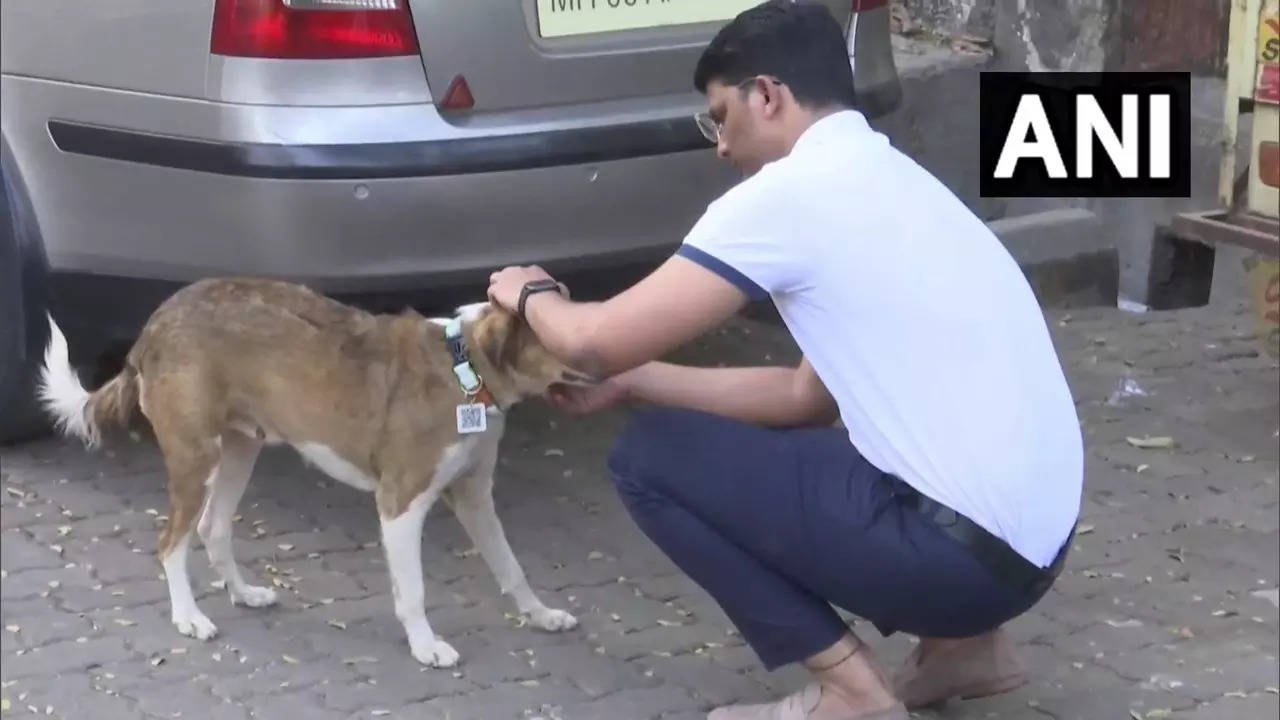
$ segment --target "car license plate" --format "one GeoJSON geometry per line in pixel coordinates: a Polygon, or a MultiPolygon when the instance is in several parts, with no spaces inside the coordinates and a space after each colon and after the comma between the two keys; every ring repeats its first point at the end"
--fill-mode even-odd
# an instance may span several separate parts
{"type": "Polygon", "coordinates": [[[760,0],[537,0],[538,23],[540,35],[545,38],[612,32],[666,26],[728,21],[742,11],[759,4],[760,0]]]}

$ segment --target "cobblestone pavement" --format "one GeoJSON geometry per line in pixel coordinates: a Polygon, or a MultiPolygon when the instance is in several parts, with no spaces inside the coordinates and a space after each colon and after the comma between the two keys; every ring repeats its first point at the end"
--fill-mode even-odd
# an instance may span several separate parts
{"type": "MultiPolygon", "coordinates": [[[[431,621],[464,655],[455,670],[422,670],[410,657],[391,602],[371,499],[305,468],[289,451],[265,454],[241,509],[235,552],[249,571],[285,590],[281,607],[264,610],[231,607],[197,546],[191,562],[204,610],[219,625],[221,635],[207,644],[181,637],[168,623],[166,592],[152,551],[166,505],[157,453],[145,439],[90,454],[67,442],[48,441],[5,450],[3,457],[3,715],[105,720],[144,718],[311,720],[358,718],[693,719],[720,702],[767,699],[796,685],[796,668],[764,673],[715,605],[666,561],[632,525],[599,469],[620,415],[582,420],[557,417],[535,402],[516,411],[505,440],[497,491],[499,510],[522,564],[550,604],[573,609],[582,626],[562,636],[522,628],[454,520],[442,510],[428,518],[424,553],[431,621]]],[[[1043,602],[1011,626],[1034,673],[1031,684],[1001,697],[953,704],[920,717],[1111,720],[1131,718],[1268,719],[1278,717],[1278,366],[1256,351],[1248,316],[1237,307],[1131,316],[1110,309],[1050,315],[1089,439],[1087,494],[1078,542],[1063,576],[1043,602]],[[1137,447],[1128,438],[1144,439],[1168,437],[1173,447],[1137,447]],[[1148,395],[1115,393],[1129,379],[1148,395]]],[[[776,326],[743,320],[682,355],[683,360],[737,364],[795,359],[794,351],[776,326]]],[[[890,664],[908,652],[908,639],[865,634],[890,664]]]]}

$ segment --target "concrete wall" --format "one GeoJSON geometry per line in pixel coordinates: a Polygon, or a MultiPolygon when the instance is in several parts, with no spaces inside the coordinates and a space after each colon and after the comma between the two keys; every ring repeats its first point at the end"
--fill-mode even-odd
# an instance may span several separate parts
{"type": "Polygon", "coordinates": [[[995,0],[994,39],[999,69],[1043,71],[1103,71],[1106,58],[1104,48],[1112,6],[1120,0],[995,0]]]}
{"type": "Polygon", "coordinates": [[[981,216],[989,220],[1065,208],[1085,208],[1097,214],[1102,232],[1113,238],[1119,253],[1121,271],[1119,290],[1122,298],[1145,304],[1150,287],[1154,236],[1177,212],[1215,207],[1224,84],[1221,78],[1226,31],[1226,0],[896,0],[896,11],[912,32],[933,39],[967,35],[991,40],[993,56],[966,63],[935,62],[922,69],[915,67],[910,43],[902,42],[898,56],[906,58],[903,108],[876,123],[901,147],[942,179],[981,216]],[[1192,125],[1192,197],[1169,199],[1048,199],[980,198],[978,190],[978,73],[973,70],[1095,71],[1112,70],[1185,70],[1193,72],[1192,125]]]}
{"type": "Polygon", "coordinates": [[[919,31],[943,36],[966,35],[990,38],[994,22],[995,0],[896,0],[896,10],[900,19],[905,19],[908,31],[919,31]]]}

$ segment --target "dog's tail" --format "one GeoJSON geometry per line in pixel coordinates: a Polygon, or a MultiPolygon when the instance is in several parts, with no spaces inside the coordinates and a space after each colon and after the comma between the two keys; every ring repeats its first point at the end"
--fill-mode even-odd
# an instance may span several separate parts
{"type": "Polygon", "coordinates": [[[70,362],[68,345],[65,336],[50,316],[50,341],[46,352],[39,385],[39,398],[47,413],[53,417],[56,427],[62,434],[79,438],[90,448],[96,447],[101,443],[102,428],[108,423],[127,425],[138,402],[138,385],[136,371],[128,366],[121,373],[97,390],[91,393],[83,387],[70,362]]]}

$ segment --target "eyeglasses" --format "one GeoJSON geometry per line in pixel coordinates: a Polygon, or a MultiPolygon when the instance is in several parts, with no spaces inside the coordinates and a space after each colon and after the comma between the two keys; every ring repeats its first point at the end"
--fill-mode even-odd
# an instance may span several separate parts
{"type": "Polygon", "coordinates": [[[718,145],[720,132],[722,128],[722,124],[712,119],[710,112],[704,111],[694,114],[694,120],[698,128],[702,134],[710,143],[718,145]]]}
{"type": "MultiPolygon", "coordinates": [[[[718,145],[723,128],[723,121],[716,121],[708,110],[694,114],[694,121],[703,136],[713,144],[718,145]]],[[[776,86],[783,85],[779,80],[763,76],[754,76],[744,80],[735,86],[739,90],[761,78],[776,86]]]]}

